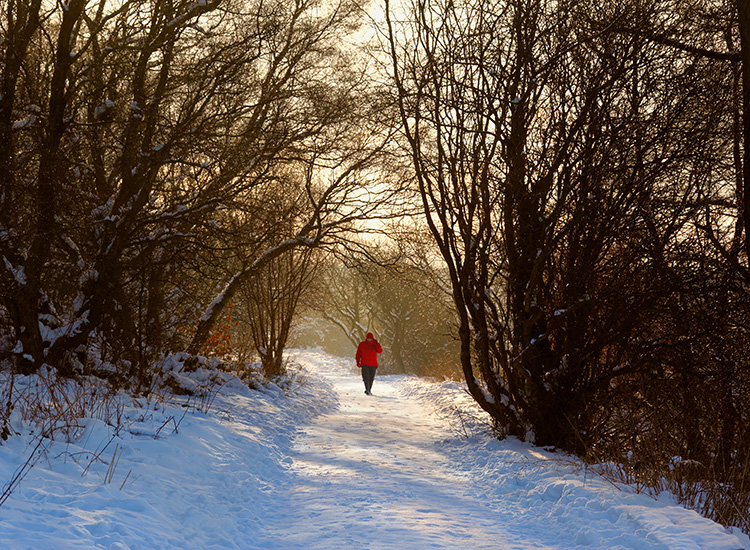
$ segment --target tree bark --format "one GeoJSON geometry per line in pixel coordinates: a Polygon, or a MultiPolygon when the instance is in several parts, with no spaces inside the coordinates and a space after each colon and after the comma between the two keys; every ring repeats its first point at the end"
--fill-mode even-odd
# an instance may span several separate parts
{"type": "Polygon", "coordinates": [[[747,191],[747,183],[750,179],[750,0],[737,0],[741,46],[742,73],[743,121],[743,141],[744,145],[742,174],[743,178],[743,195],[741,201],[741,213],[745,234],[745,252],[750,259],[750,209],[750,195],[747,191]]]}
{"type": "Polygon", "coordinates": [[[72,0],[64,12],[56,44],[54,69],[50,88],[48,121],[41,149],[38,177],[35,192],[35,220],[34,235],[25,264],[26,283],[20,287],[19,306],[21,310],[21,323],[19,338],[24,348],[24,354],[20,363],[24,372],[33,372],[45,362],[44,345],[39,324],[40,309],[42,305],[42,275],[49,258],[52,242],[56,235],[57,193],[61,186],[64,169],[64,160],[60,145],[68,125],[65,118],[67,103],[68,80],[72,63],[72,47],[75,42],[76,26],[86,4],[86,0],[72,0]]]}

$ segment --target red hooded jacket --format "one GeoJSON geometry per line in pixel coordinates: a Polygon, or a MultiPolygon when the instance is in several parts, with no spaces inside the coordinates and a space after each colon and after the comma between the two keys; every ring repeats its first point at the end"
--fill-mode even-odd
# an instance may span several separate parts
{"type": "Polygon", "coordinates": [[[374,338],[372,333],[367,333],[366,338],[373,338],[372,342],[366,340],[359,343],[356,353],[356,362],[358,367],[365,366],[369,366],[378,367],[377,354],[383,352],[381,345],[374,338]]]}

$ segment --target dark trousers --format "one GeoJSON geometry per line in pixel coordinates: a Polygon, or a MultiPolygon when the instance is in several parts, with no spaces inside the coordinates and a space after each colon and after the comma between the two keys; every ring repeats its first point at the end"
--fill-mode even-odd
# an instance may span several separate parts
{"type": "Polygon", "coordinates": [[[371,366],[365,366],[361,366],[362,376],[365,386],[365,391],[370,392],[372,387],[377,367],[371,366]]]}

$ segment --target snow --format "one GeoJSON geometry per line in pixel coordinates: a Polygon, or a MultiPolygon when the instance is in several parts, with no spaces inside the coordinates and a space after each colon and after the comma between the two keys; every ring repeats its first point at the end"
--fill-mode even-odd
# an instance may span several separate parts
{"type": "Polygon", "coordinates": [[[26,276],[24,271],[23,266],[16,267],[12,265],[10,261],[3,255],[3,260],[6,267],[8,271],[12,272],[16,281],[21,285],[26,285],[26,276]]]}
{"type": "Polygon", "coordinates": [[[186,20],[195,15],[195,11],[199,8],[205,8],[208,4],[207,0],[198,0],[189,6],[187,12],[175,18],[168,23],[167,27],[174,27],[179,25],[186,20]]]}
{"type": "MultiPolygon", "coordinates": [[[[446,549],[549,550],[594,548],[648,550],[750,550],[750,540],[677,505],[669,498],[654,499],[606,481],[571,457],[512,440],[497,441],[485,426],[487,421],[458,383],[429,381],[408,376],[376,376],[372,397],[366,396],[354,362],[312,351],[297,351],[292,359],[304,367],[300,381],[285,392],[275,384],[256,392],[225,373],[218,378],[205,368],[186,373],[176,361],[167,366],[173,375],[201,384],[213,379],[219,390],[200,412],[187,397],[161,402],[125,399],[121,413],[126,422],[118,433],[102,418],[84,418],[70,440],[45,441],[38,461],[0,509],[0,547],[7,549],[212,549],[446,549]]],[[[0,478],[5,484],[22,465],[38,441],[33,435],[14,435],[0,447],[0,478]]]]}
{"type": "Polygon", "coordinates": [[[99,118],[104,115],[116,106],[113,101],[109,99],[105,99],[95,110],[94,114],[95,118],[99,118]]]}
{"type": "Polygon", "coordinates": [[[236,281],[245,272],[240,272],[235,274],[219,293],[215,297],[211,303],[204,312],[199,322],[205,322],[209,320],[213,314],[214,310],[219,306],[225,298],[228,291],[229,292],[236,281]]]}
{"type": "Polygon", "coordinates": [[[29,115],[23,119],[14,121],[12,127],[17,130],[25,128],[30,126],[36,122],[36,117],[33,115],[29,115]]]}

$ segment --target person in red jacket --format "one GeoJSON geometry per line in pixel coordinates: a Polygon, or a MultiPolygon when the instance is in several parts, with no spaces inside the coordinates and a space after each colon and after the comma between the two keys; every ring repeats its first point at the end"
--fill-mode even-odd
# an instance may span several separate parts
{"type": "Polygon", "coordinates": [[[365,340],[359,343],[356,353],[356,362],[362,373],[362,377],[365,385],[365,395],[371,395],[371,390],[378,364],[377,359],[377,354],[382,353],[382,348],[371,332],[367,332],[365,340]]]}

